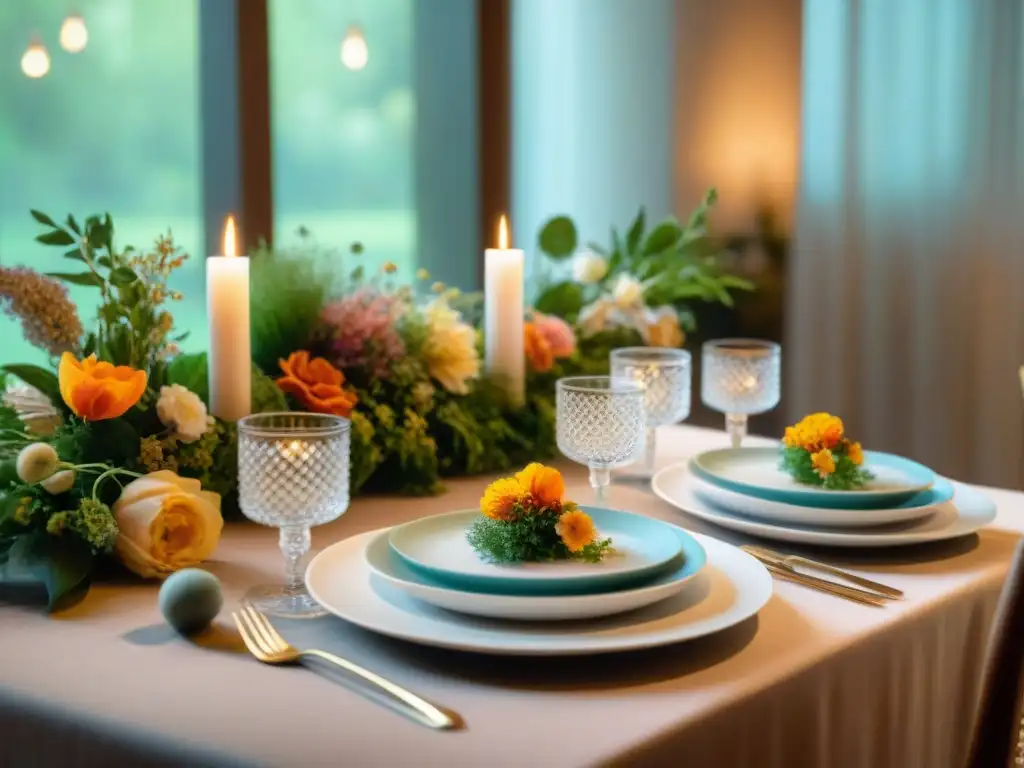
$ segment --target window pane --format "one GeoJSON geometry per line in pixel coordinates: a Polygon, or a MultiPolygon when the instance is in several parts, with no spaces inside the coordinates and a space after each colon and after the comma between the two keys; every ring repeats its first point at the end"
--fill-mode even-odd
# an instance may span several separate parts
{"type": "Polygon", "coordinates": [[[321,243],[341,246],[357,239],[365,245],[368,266],[391,260],[407,275],[416,267],[416,211],[414,187],[413,144],[415,113],[413,70],[414,0],[269,0],[270,22],[275,240],[280,246],[295,242],[296,229],[304,225],[321,243]],[[363,69],[348,69],[341,61],[342,40],[354,24],[362,29],[369,56],[363,69]]]}
{"type": "MultiPolygon", "coordinates": [[[[185,293],[185,301],[171,306],[179,328],[193,333],[183,346],[191,350],[205,347],[198,111],[197,0],[76,0],[37,0],[0,4],[0,46],[9,53],[0,67],[0,174],[0,264],[23,264],[45,271],[75,271],[76,263],[62,258],[62,249],[39,245],[32,240],[42,230],[27,212],[34,207],[61,219],[70,212],[80,219],[92,213],[110,212],[115,222],[117,248],[128,244],[147,249],[158,235],[171,229],[177,242],[191,255],[172,286],[185,293]],[[86,48],[75,55],[62,49],[58,40],[62,20],[72,6],[83,16],[89,33],[86,48]],[[49,53],[52,68],[45,76],[32,80],[22,72],[18,63],[32,36],[37,34],[49,53]]],[[[0,362],[43,362],[45,354],[23,342],[17,322],[0,316],[0,362]]],[[[96,290],[77,286],[71,292],[88,327],[95,306],[96,290]]]]}

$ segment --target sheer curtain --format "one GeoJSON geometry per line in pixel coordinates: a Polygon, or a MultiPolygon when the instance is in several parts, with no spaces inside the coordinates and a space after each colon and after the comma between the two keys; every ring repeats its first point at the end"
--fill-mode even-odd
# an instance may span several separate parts
{"type": "Polygon", "coordinates": [[[845,0],[805,0],[801,188],[795,252],[791,266],[786,388],[791,415],[824,408],[841,415],[868,446],[912,456],[951,476],[979,483],[1021,486],[1021,402],[1017,370],[1024,358],[1024,5],[1018,0],[845,0]]]}

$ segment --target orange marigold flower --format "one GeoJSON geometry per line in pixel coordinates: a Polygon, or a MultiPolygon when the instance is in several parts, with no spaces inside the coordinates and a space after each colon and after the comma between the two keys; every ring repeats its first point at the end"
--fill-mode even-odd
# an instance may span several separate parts
{"type": "Polygon", "coordinates": [[[798,448],[803,446],[802,436],[797,427],[790,426],[785,429],[783,441],[786,446],[798,448]]]}
{"type": "Polygon", "coordinates": [[[827,413],[822,412],[809,415],[793,426],[787,427],[783,440],[787,446],[802,448],[812,453],[819,451],[825,448],[832,449],[836,447],[843,441],[844,433],[844,426],[842,420],[827,413]]]}
{"type": "Polygon", "coordinates": [[[538,463],[531,463],[515,476],[517,482],[531,495],[537,507],[551,506],[561,503],[565,490],[564,480],[558,470],[538,463]]]}
{"type": "Polygon", "coordinates": [[[521,501],[528,493],[521,483],[515,478],[502,478],[490,484],[485,491],[480,503],[481,512],[486,516],[493,519],[507,521],[513,519],[514,513],[513,509],[515,504],[521,501]]]}
{"type": "Polygon", "coordinates": [[[854,464],[858,466],[862,465],[864,458],[862,447],[859,442],[850,442],[846,448],[846,455],[854,464]]]}
{"type": "Polygon", "coordinates": [[[146,388],[147,373],[127,366],[116,366],[104,361],[97,362],[96,355],[91,355],[80,362],[69,352],[64,352],[59,363],[58,374],[60,392],[64,401],[74,414],[86,420],[97,421],[120,417],[140,399],[146,388]]]}
{"type": "Polygon", "coordinates": [[[811,455],[812,466],[823,479],[835,472],[835,459],[830,449],[823,449],[811,455]]]}
{"type": "Polygon", "coordinates": [[[276,383],[281,390],[291,395],[304,407],[314,412],[348,417],[359,399],[354,392],[341,388],[345,381],[343,373],[322,357],[310,358],[309,351],[299,351],[291,354],[287,360],[280,360],[279,364],[284,374],[276,383]]]}
{"type": "Polygon", "coordinates": [[[830,417],[822,422],[820,429],[819,436],[820,443],[823,447],[831,449],[838,445],[843,440],[844,426],[841,420],[837,417],[830,417]]]}
{"type": "Polygon", "coordinates": [[[561,538],[566,547],[572,552],[578,552],[595,540],[597,532],[593,522],[589,515],[578,509],[563,512],[555,526],[555,531],[561,538]]]}
{"type": "Polygon", "coordinates": [[[524,326],[524,338],[525,354],[533,370],[537,372],[546,372],[552,369],[554,362],[554,355],[550,343],[547,338],[537,327],[534,323],[528,322],[524,326]]]}

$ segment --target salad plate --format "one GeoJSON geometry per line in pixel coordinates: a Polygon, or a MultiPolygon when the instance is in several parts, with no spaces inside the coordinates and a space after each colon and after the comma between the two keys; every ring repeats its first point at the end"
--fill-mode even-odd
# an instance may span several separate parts
{"type": "Polygon", "coordinates": [[[612,539],[612,552],[599,562],[591,563],[574,560],[496,564],[482,557],[469,545],[466,533],[471,524],[481,516],[479,510],[468,510],[427,517],[394,528],[389,535],[390,547],[408,566],[420,574],[450,587],[471,591],[510,595],[543,594],[586,594],[636,586],[671,568],[683,551],[676,527],[664,522],[633,513],[594,507],[580,506],[594,521],[600,537],[612,539]]]}
{"type": "Polygon", "coordinates": [[[767,500],[796,505],[842,509],[870,509],[898,505],[931,488],[936,479],[935,472],[922,465],[897,455],[865,450],[863,467],[876,475],[864,488],[853,490],[831,490],[799,483],[780,467],[780,452],[778,448],[764,447],[760,448],[733,448],[708,451],[697,455],[690,462],[690,472],[708,482],[729,490],[767,500]]]}
{"type": "Polygon", "coordinates": [[[648,583],[638,587],[594,594],[544,595],[505,595],[453,589],[422,575],[408,566],[389,546],[389,532],[385,531],[369,542],[365,552],[366,562],[372,572],[371,579],[432,605],[461,613],[500,619],[550,621],[592,618],[634,610],[677,595],[700,571],[706,563],[704,548],[690,535],[677,527],[676,534],[680,539],[682,552],[665,572],[648,583]]]}
{"type": "Polygon", "coordinates": [[[834,528],[862,528],[921,519],[936,512],[939,506],[951,500],[954,494],[953,486],[947,479],[939,478],[932,487],[895,506],[866,509],[852,509],[806,506],[770,500],[748,495],[714,484],[688,472],[686,464],[680,464],[677,471],[688,474],[688,482],[698,496],[725,511],[775,523],[834,528]]]}

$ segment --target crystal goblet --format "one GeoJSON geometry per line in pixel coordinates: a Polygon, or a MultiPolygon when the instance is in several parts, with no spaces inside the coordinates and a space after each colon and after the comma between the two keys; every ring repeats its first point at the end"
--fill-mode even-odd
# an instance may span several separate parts
{"type": "Polygon", "coordinates": [[[704,404],[725,414],[727,431],[733,447],[739,447],[747,431],[748,415],[766,412],[776,407],[780,400],[781,354],[780,344],[768,341],[753,339],[721,339],[704,343],[702,350],[702,380],[701,391],[704,404]]]}
{"type": "Polygon", "coordinates": [[[611,373],[613,377],[633,380],[643,386],[646,419],[645,450],[643,458],[639,463],[638,474],[644,477],[652,477],[654,470],[656,443],[656,427],[676,423],[684,420],[690,415],[692,367],[690,353],[686,350],[661,347],[628,347],[613,350],[610,354],[611,373]]]}
{"type": "Polygon", "coordinates": [[[556,382],[556,431],[559,450],[567,457],[590,468],[590,482],[595,491],[597,502],[602,503],[605,498],[605,490],[610,483],[610,469],[636,462],[643,451],[644,439],[644,391],[642,386],[633,380],[616,378],[611,376],[564,377],[556,382]]]}
{"type": "Polygon", "coordinates": [[[280,529],[279,542],[286,564],[286,584],[253,587],[245,597],[260,611],[275,616],[302,618],[324,615],[324,611],[306,591],[301,564],[311,545],[310,527],[334,520],[346,511],[349,503],[350,427],[348,420],[334,415],[296,412],[253,414],[238,421],[238,475],[240,507],[246,517],[255,522],[280,529]]]}

